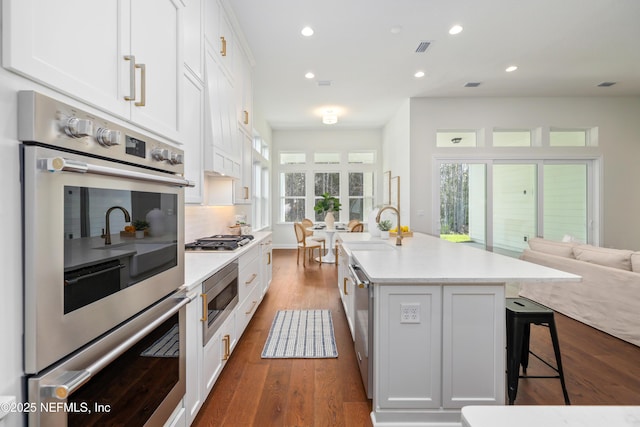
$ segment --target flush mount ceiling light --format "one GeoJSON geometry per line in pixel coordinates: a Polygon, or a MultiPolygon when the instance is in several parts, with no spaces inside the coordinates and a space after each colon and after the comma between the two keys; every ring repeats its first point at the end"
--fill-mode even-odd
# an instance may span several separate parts
{"type": "Polygon", "coordinates": [[[421,78],[425,76],[425,75],[424,71],[417,71],[414,75],[414,77],[419,78],[421,78]]]}
{"type": "Polygon", "coordinates": [[[310,72],[308,72],[305,74],[305,78],[309,79],[313,79],[315,77],[314,73],[310,72]]]}
{"type": "Polygon", "coordinates": [[[313,35],[314,34],[314,30],[310,27],[309,26],[305,26],[301,31],[301,34],[306,37],[309,37],[313,35]]]}
{"type": "Polygon", "coordinates": [[[338,120],[337,114],[328,111],[322,116],[322,120],[323,124],[332,125],[332,124],[336,124],[338,120]]]}
{"type": "Polygon", "coordinates": [[[459,25],[456,24],[449,29],[449,34],[452,35],[456,35],[462,32],[463,31],[463,27],[459,25]]]}
{"type": "Polygon", "coordinates": [[[504,70],[507,72],[513,72],[517,70],[518,68],[517,66],[513,65],[509,66],[504,70]]]}

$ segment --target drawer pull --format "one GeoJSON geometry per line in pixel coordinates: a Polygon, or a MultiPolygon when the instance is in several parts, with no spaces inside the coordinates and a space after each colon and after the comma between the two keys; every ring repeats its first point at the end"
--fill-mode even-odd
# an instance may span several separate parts
{"type": "Polygon", "coordinates": [[[251,314],[257,304],[257,301],[253,301],[252,304],[252,305],[248,312],[247,310],[245,313],[247,315],[251,314]]]}
{"type": "Polygon", "coordinates": [[[245,285],[249,285],[256,279],[257,275],[255,272],[248,281],[245,281],[245,285]]]}

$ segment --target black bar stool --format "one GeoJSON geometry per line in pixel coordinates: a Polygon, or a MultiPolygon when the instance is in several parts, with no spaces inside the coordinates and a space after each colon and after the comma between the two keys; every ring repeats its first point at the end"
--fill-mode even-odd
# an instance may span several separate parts
{"type": "Polygon", "coordinates": [[[554,319],[554,312],[549,308],[524,298],[506,298],[506,321],[507,343],[507,376],[509,405],[513,405],[516,398],[519,378],[560,378],[565,404],[570,405],[570,402],[564,378],[561,360],[558,337],[554,319]],[[530,327],[531,323],[548,327],[551,335],[557,367],[551,365],[529,350],[530,336],[530,327]],[[559,374],[554,376],[527,376],[528,359],[530,353],[559,374]],[[524,376],[518,375],[522,364],[524,376]]]}

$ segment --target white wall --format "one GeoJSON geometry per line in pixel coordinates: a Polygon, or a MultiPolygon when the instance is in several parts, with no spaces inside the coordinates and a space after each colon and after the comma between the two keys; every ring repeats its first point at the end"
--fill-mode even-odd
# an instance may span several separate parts
{"type": "MultiPolygon", "coordinates": [[[[272,134],[272,177],[271,181],[273,245],[277,248],[291,248],[296,246],[296,241],[292,224],[278,223],[279,215],[279,205],[278,201],[280,196],[278,171],[279,151],[307,151],[307,159],[312,159],[313,151],[329,151],[337,149],[344,150],[377,150],[379,161],[382,144],[382,132],[378,128],[368,130],[274,130],[272,134]]],[[[381,169],[377,169],[376,173],[380,183],[381,169]]]]}
{"type": "MultiPolygon", "coordinates": [[[[411,186],[411,169],[410,154],[411,150],[410,129],[410,101],[406,100],[399,109],[394,116],[383,129],[382,171],[391,171],[392,176],[400,176],[400,209],[402,225],[406,225],[411,226],[410,220],[411,202],[410,192],[411,186]]],[[[394,223],[396,219],[391,219],[394,223]]]]}
{"type": "MultiPolygon", "coordinates": [[[[480,142],[489,140],[494,128],[511,129],[540,129],[548,131],[549,127],[576,128],[598,128],[598,146],[586,148],[537,147],[529,150],[539,156],[560,154],[570,156],[585,154],[602,158],[602,197],[601,204],[602,224],[600,245],[604,246],[640,250],[640,229],[637,225],[637,219],[640,215],[640,193],[633,188],[638,179],[634,174],[640,157],[640,97],[585,97],[579,98],[557,97],[507,98],[414,98],[410,100],[411,154],[411,224],[414,229],[429,233],[436,229],[438,218],[434,218],[433,183],[433,160],[435,156],[475,157],[479,155],[493,157],[520,156],[523,148],[436,148],[436,132],[440,129],[481,129],[480,142]]],[[[388,143],[385,139],[385,151],[388,143]]]]}

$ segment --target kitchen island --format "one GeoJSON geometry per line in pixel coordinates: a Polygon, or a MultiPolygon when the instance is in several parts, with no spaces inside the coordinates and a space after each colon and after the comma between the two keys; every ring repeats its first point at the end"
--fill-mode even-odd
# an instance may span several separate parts
{"type": "MultiPolygon", "coordinates": [[[[341,236],[342,243],[351,252],[351,262],[358,265],[370,283],[369,315],[373,328],[368,334],[373,343],[369,357],[372,361],[373,409],[371,415],[374,425],[461,426],[461,407],[469,405],[505,405],[505,282],[579,281],[579,276],[544,267],[461,244],[451,243],[432,236],[416,233],[412,237],[404,239],[402,246],[394,246],[395,238],[384,240],[362,236],[352,240],[350,235],[341,236]]],[[[363,316],[356,307],[353,317],[363,316]]]]}

